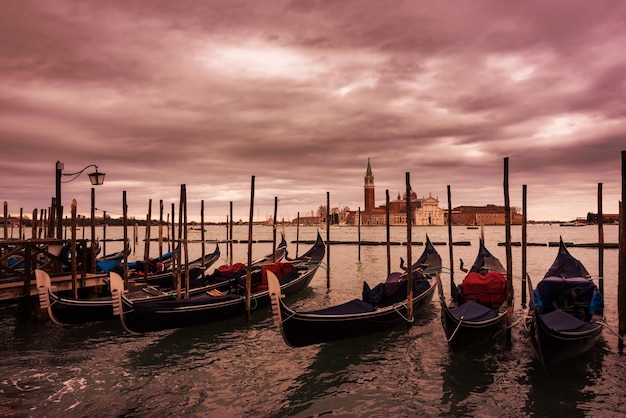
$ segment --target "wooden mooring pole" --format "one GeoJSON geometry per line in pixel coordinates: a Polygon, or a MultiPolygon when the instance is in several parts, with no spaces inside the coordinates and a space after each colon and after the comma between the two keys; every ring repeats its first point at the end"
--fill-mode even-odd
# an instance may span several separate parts
{"type": "Polygon", "coordinates": [[[296,236],[296,258],[298,257],[299,245],[300,219],[300,213],[298,210],[297,215],[296,236]]]}
{"type": "Polygon", "coordinates": [[[163,253],[163,224],[164,204],[162,198],[159,202],[159,219],[158,236],[159,258],[160,259],[162,259],[163,253]]]}
{"type": "Polygon", "coordinates": [[[623,339],[626,334],[626,217],[624,207],[624,203],[626,200],[626,151],[623,150],[621,154],[622,158],[622,182],[620,208],[619,227],[619,260],[618,283],[618,305],[619,327],[619,334],[621,338],[619,340],[619,349],[622,353],[624,344],[623,339]]]}
{"type": "Polygon", "coordinates": [[[71,263],[72,285],[72,290],[74,299],[78,299],[77,272],[77,244],[76,242],[77,238],[76,234],[77,224],[77,200],[73,198],[71,206],[71,263]]]}
{"type": "Polygon", "coordinates": [[[127,194],[125,190],[123,192],[122,212],[123,214],[123,231],[124,247],[123,258],[124,262],[123,275],[125,284],[125,288],[128,288],[128,255],[129,251],[126,251],[127,245],[129,246],[128,248],[130,251],[130,244],[128,241],[128,215],[127,194]]]}
{"type": "MultiPolygon", "coordinates": [[[[201,215],[200,213],[201,219],[201,257],[202,263],[204,266],[206,252],[205,235],[205,228],[204,211],[205,207],[204,203],[204,199],[202,199],[201,202],[201,215]]],[[[202,277],[204,278],[206,272],[205,268],[202,272],[202,277]]]]}
{"type": "Polygon", "coordinates": [[[361,259],[361,209],[359,206],[358,211],[358,222],[357,226],[358,238],[357,236],[358,242],[358,260],[360,263],[361,259]]]}
{"type": "Polygon", "coordinates": [[[145,235],[144,246],[144,277],[148,277],[149,270],[150,266],[150,250],[151,228],[151,221],[152,203],[152,199],[149,199],[147,216],[146,217],[145,235]]]}
{"type": "Polygon", "coordinates": [[[523,184],[522,189],[522,249],[521,247],[522,264],[521,268],[522,274],[522,281],[521,294],[522,307],[526,309],[526,289],[527,267],[527,185],[523,184]]]}
{"type": "Polygon", "coordinates": [[[514,294],[512,276],[512,262],[511,239],[511,220],[509,190],[509,161],[508,157],[504,157],[504,184],[505,216],[506,251],[507,273],[507,325],[506,336],[507,342],[511,342],[512,337],[512,333],[511,329],[512,325],[513,307],[514,294]]]}
{"type": "Polygon", "coordinates": [[[327,202],[326,225],[327,229],[326,240],[326,252],[327,264],[326,268],[327,274],[327,288],[331,287],[330,286],[330,192],[327,192],[327,202]]]}
{"type": "Polygon", "coordinates": [[[413,290],[412,267],[412,219],[411,196],[410,173],[406,172],[406,213],[407,235],[407,316],[409,323],[413,321],[413,290]]]}
{"type": "Polygon", "coordinates": [[[227,228],[229,229],[229,235],[228,242],[227,244],[230,250],[229,255],[229,265],[233,265],[233,203],[234,202],[230,201],[230,219],[229,224],[227,228]]]}
{"type": "Polygon", "coordinates": [[[276,222],[277,214],[278,198],[279,197],[275,196],[274,201],[274,211],[272,224],[273,230],[273,242],[272,249],[273,253],[272,260],[274,262],[276,262],[276,243],[277,237],[276,239],[277,230],[276,232],[277,226],[277,220],[276,222]]]}
{"type": "Polygon", "coordinates": [[[598,277],[599,275],[598,284],[600,292],[604,295],[604,285],[603,281],[604,271],[604,241],[603,218],[602,195],[602,183],[598,183],[598,190],[597,199],[598,209],[597,218],[598,226],[598,277]]]}
{"type": "Polygon", "coordinates": [[[450,284],[451,294],[454,294],[453,290],[455,286],[454,281],[454,265],[453,248],[452,225],[452,215],[451,192],[451,186],[447,185],[448,214],[448,240],[449,252],[450,274],[450,284]]]}
{"type": "Polygon", "coordinates": [[[188,216],[187,201],[186,184],[182,184],[181,189],[183,209],[183,242],[184,254],[185,278],[185,298],[189,298],[190,283],[189,268],[189,259],[188,236],[188,216]]]}
{"type": "Polygon", "coordinates": [[[8,239],[8,221],[9,223],[8,216],[8,202],[6,201],[4,201],[4,221],[3,225],[4,235],[4,239],[8,239]]]}
{"type": "Polygon", "coordinates": [[[251,318],[251,312],[250,308],[251,298],[251,274],[252,252],[253,226],[254,204],[254,188],[255,176],[252,176],[251,181],[250,213],[249,216],[248,243],[247,273],[246,276],[246,306],[247,320],[249,321],[251,318]]]}
{"type": "Polygon", "coordinates": [[[390,210],[389,205],[390,207],[389,189],[386,189],[386,240],[387,272],[387,277],[389,277],[391,273],[391,257],[390,236],[390,210]]]}

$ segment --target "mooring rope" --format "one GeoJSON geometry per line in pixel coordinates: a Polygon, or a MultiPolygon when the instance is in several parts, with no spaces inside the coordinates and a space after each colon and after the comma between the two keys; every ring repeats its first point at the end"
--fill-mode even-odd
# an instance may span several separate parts
{"type": "MultiPolygon", "coordinates": [[[[413,323],[415,319],[414,317],[411,319],[410,320],[400,312],[396,306],[394,306],[394,309],[398,314],[400,316],[408,323],[413,323]]],[[[401,305],[407,307],[407,311],[408,309],[408,305],[404,304],[401,305]]]]}
{"type": "Polygon", "coordinates": [[[258,306],[258,301],[255,295],[251,294],[251,300],[255,301],[254,302],[254,306],[248,305],[247,302],[246,298],[242,296],[242,299],[246,305],[250,310],[255,310],[258,306]]]}
{"type": "Polygon", "coordinates": [[[507,329],[510,329],[514,327],[518,324],[524,319],[527,318],[524,316],[522,317],[521,317],[516,321],[509,326],[507,326],[507,329]]]}
{"type": "Polygon", "coordinates": [[[596,321],[596,323],[601,325],[605,327],[613,334],[617,337],[623,342],[624,340],[625,339],[621,336],[608,325],[605,321],[601,320],[600,321],[596,321]]]}
{"type": "Polygon", "coordinates": [[[464,319],[464,316],[461,316],[458,324],[456,328],[449,339],[447,339],[447,342],[453,341],[452,340],[455,336],[457,332],[461,326],[462,323],[464,319]]]}

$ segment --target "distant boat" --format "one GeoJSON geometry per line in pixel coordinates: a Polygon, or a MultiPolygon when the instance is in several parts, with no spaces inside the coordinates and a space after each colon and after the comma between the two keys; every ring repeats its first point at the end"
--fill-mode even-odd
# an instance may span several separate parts
{"type": "Polygon", "coordinates": [[[559,226],[564,227],[581,227],[586,225],[586,224],[578,222],[567,222],[563,223],[560,223],[559,226]]]}

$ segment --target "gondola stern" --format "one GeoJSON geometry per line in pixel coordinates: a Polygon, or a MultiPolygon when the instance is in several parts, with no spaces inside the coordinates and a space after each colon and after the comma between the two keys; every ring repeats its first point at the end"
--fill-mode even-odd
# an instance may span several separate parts
{"type": "Polygon", "coordinates": [[[124,281],[120,275],[114,272],[109,273],[111,292],[112,298],[113,314],[119,317],[122,327],[128,332],[134,334],[139,334],[128,327],[125,318],[124,313],[122,296],[125,291],[124,281]]]}
{"type": "Polygon", "coordinates": [[[283,296],[281,292],[280,284],[277,277],[273,272],[268,270],[267,273],[267,277],[269,294],[271,302],[272,310],[272,314],[274,321],[274,323],[282,328],[281,305],[281,299],[283,296]]]}
{"type": "Polygon", "coordinates": [[[285,333],[285,329],[283,325],[283,310],[288,312],[288,308],[284,304],[282,300],[284,296],[281,291],[280,283],[276,275],[272,271],[267,271],[268,289],[271,302],[273,319],[276,326],[279,327],[282,338],[286,345],[293,348],[299,347],[298,345],[294,345],[285,333]]]}
{"type": "Polygon", "coordinates": [[[50,300],[51,292],[51,279],[47,272],[39,269],[35,269],[36,285],[37,285],[39,300],[40,308],[47,311],[49,318],[55,323],[59,325],[64,325],[56,317],[52,309],[52,304],[50,300]]]}

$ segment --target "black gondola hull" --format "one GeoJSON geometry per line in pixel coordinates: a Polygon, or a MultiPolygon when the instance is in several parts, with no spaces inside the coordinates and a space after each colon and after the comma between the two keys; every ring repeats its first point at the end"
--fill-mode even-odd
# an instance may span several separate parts
{"type": "Polygon", "coordinates": [[[441,319],[445,335],[450,348],[454,351],[462,349],[466,349],[480,345],[490,341],[506,329],[506,312],[501,313],[494,318],[488,321],[464,321],[454,315],[447,306],[442,305],[441,319]]]}
{"type": "Polygon", "coordinates": [[[557,332],[549,327],[546,323],[541,320],[541,315],[537,316],[533,313],[527,320],[527,331],[534,349],[537,356],[543,364],[544,368],[549,368],[559,363],[562,363],[575,358],[593,349],[600,339],[602,335],[602,325],[598,323],[595,328],[582,332],[571,332],[565,333],[557,332]]]}
{"type": "MultiPolygon", "coordinates": [[[[281,302],[281,315],[284,319],[282,323],[282,334],[285,342],[292,347],[300,347],[360,336],[388,330],[402,324],[407,324],[408,313],[406,304],[400,304],[369,313],[346,315],[314,315],[303,313],[297,313],[290,310],[281,302]]],[[[418,313],[431,303],[434,292],[434,281],[431,281],[431,285],[425,292],[414,298],[413,303],[414,313],[418,313]]]]}
{"type": "MultiPolygon", "coordinates": [[[[120,318],[125,329],[137,333],[179,328],[204,324],[223,320],[243,315],[248,311],[245,298],[239,295],[210,296],[207,292],[185,299],[151,302],[133,302],[122,296],[114,295],[114,303],[121,303],[120,318]]],[[[300,271],[298,277],[281,285],[283,292],[287,295],[295,294],[308,286],[313,278],[325,254],[325,245],[318,233],[318,239],[312,248],[299,259],[308,260],[306,269],[300,271]]],[[[265,290],[251,294],[250,310],[261,308],[270,304],[269,290],[265,290]]]]}

